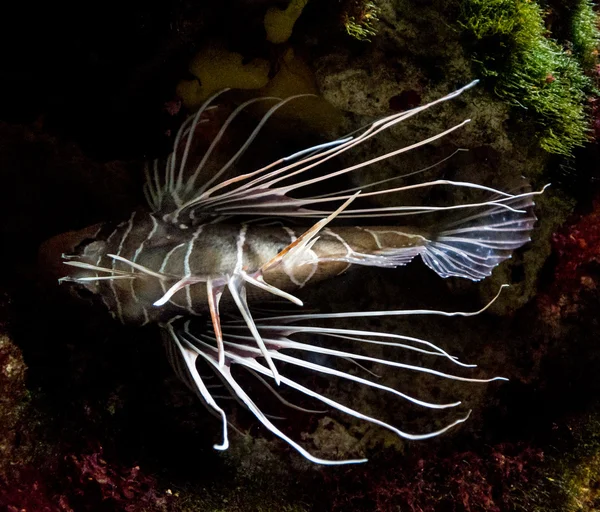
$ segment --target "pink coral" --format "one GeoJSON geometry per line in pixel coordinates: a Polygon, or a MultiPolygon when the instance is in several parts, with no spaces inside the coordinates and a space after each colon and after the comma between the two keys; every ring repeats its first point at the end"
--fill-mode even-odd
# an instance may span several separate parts
{"type": "Polygon", "coordinates": [[[127,467],[109,464],[104,458],[100,447],[95,453],[68,456],[56,467],[35,468],[27,467],[18,468],[11,477],[0,481],[0,509],[12,512],[58,512],[91,511],[95,512],[105,510],[113,512],[168,512],[171,508],[170,492],[163,492],[158,489],[156,480],[142,471],[139,466],[127,467]]]}
{"type": "MultiPolygon", "coordinates": [[[[371,468],[351,469],[344,479],[353,480],[353,493],[348,493],[346,484],[336,493],[332,510],[370,510],[381,512],[400,510],[414,512],[434,512],[440,510],[452,512],[498,512],[509,510],[522,500],[523,489],[534,485],[539,475],[539,467],[544,458],[541,450],[522,445],[506,444],[495,445],[483,454],[471,452],[457,452],[444,457],[434,456],[408,461],[400,467],[395,465],[375,474],[371,468]]],[[[334,479],[329,479],[329,485],[338,483],[334,479]]]]}
{"type": "Polygon", "coordinates": [[[595,291],[598,286],[600,258],[600,195],[593,201],[591,211],[577,216],[553,236],[552,242],[556,263],[554,267],[552,284],[546,291],[538,297],[538,305],[542,316],[550,325],[557,327],[561,319],[572,317],[577,314],[584,303],[580,298],[583,293],[595,291]]]}
{"type": "Polygon", "coordinates": [[[103,458],[102,447],[97,452],[77,456],[72,455],[68,458],[72,464],[75,473],[72,479],[75,486],[75,495],[88,498],[94,495],[99,495],[102,502],[111,510],[122,510],[126,512],[150,511],[168,511],[169,499],[168,493],[161,493],[157,488],[157,482],[153,477],[143,473],[139,466],[129,467],[121,467],[108,464],[103,458]]]}

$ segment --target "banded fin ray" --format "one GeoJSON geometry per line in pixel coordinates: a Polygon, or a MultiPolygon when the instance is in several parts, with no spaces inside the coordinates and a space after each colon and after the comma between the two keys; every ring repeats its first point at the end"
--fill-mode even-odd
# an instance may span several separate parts
{"type": "Polygon", "coordinates": [[[197,353],[182,344],[180,340],[173,330],[171,323],[163,326],[169,334],[171,341],[179,352],[179,357],[177,357],[177,351],[174,352],[168,348],[170,355],[169,359],[171,360],[176,372],[183,382],[200,396],[212,412],[217,414],[222,421],[222,427],[223,437],[222,442],[213,446],[216,450],[226,450],[229,446],[227,423],[227,419],[224,411],[215,401],[209,390],[206,386],[196,367],[197,353]]]}
{"type": "MultiPolygon", "coordinates": [[[[276,97],[264,97],[254,98],[243,103],[233,110],[220,126],[218,132],[212,136],[199,161],[194,161],[190,156],[198,150],[191,145],[198,142],[197,131],[204,125],[213,126],[217,122],[210,118],[212,113],[218,106],[212,102],[229,89],[222,89],[207,99],[197,112],[186,119],[179,129],[175,138],[173,150],[164,163],[157,159],[151,165],[147,164],[145,168],[146,181],[144,187],[144,193],[151,210],[156,213],[167,213],[176,209],[197,195],[201,193],[215,181],[227,173],[243,155],[261,131],[265,124],[274,113],[289,102],[301,97],[310,96],[305,94],[293,96],[283,99],[276,97]],[[231,126],[244,110],[257,103],[276,102],[265,114],[254,129],[230,157],[227,151],[222,151],[219,146],[228,145],[223,139],[226,134],[232,134],[231,126]],[[225,155],[226,161],[222,162],[217,156],[225,155]]],[[[307,149],[290,156],[291,159],[300,158],[307,153],[313,154],[337,144],[330,142],[307,149]]]]}
{"type": "MultiPolygon", "coordinates": [[[[275,161],[259,169],[215,183],[232,164],[239,160],[270,117],[281,107],[297,97],[292,97],[281,100],[277,98],[256,98],[246,102],[236,109],[226,121],[210,145],[196,169],[187,169],[190,141],[194,136],[194,128],[217,95],[210,98],[190,120],[186,121],[177,135],[173,152],[167,161],[164,180],[159,177],[159,163],[155,162],[153,172],[147,171],[146,195],[154,212],[163,212],[165,219],[177,224],[194,224],[207,217],[214,218],[242,215],[250,217],[274,215],[280,217],[322,217],[332,213],[334,209],[315,209],[308,206],[347,200],[352,195],[341,193],[329,197],[321,196],[297,198],[289,194],[294,191],[359,169],[432,142],[463,126],[468,120],[422,141],[338,171],[311,179],[284,184],[280,182],[298,178],[307,171],[318,166],[403,121],[441,102],[448,101],[475,85],[475,81],[466,86],[428,104],[378,120],[365,127],[339,139],[303,150],[275,161]],[[239,113],[254,102],[276,101],[275,105],[265,114],[251,134],[236,153],[211,177],[202,177],[202,170],[215,152],[223,133],[239,113]],[[178,157],[184,140],[183,157],[178,157]],[[182,176],[190,176],[187,181],[182,176]]],[[[365,193],[364,197],[388,194],[420,187],[447,186],[472,188],[510,197],[501,191],[470,183],[437,180],[407,187],[396,187],[365,193]]],[[[343,213],[341,217],[377,216],[388,209],[373,208],[354,211],[350,209],[343,213]]],[[[393,209],[394,215],[402,215],[435,211],[430,208],[404,206],[393,209]]]]}
{"type": "MultiPolygon", "coordinates": [[[[426,367],[367,356],[357,351],[346,351],[331,349],[292,340],[293,334],[309,334],[319,332],[319,326],[304,327],[303,321],[321,318],[363,316],[389,316],[419,314],[428,314],[446,316],[474,316],[486,310],[498,297],[500,290],[495,298],[479,311],[467,312],[447,312],[434,310],[357,312],[330,314],[302,314],[256,319],[255,324],[272,359],[309,371],[347,380],[406,400],[416,406],[432,409],[453,409],[460,405],[459,401],[440,403],[428,402],[367,378],[297,356],[288,354],[288,350],[298,353],[321,353],[333,358],[352,362],[359,361],[394,367],[400,370],[422,372],[441,378],[482,383],[505,379],[498,377],[487,379],[464,377],[434,370],[426,367]]],[[[245,391],[231,371],[234,365],[244,368],[268,386],[266,379],[276,379],[270,368],[258,361],[265,356],[254,342],[254,335],[238,321],[222,321],[224,354],[224,365],[219,364],[220,353],[215,335],[210,329],[211,323],[202,326],[193,321],[182,318],[173,320],[163,326],[168,333],[167,340],[171,350],[179,351],[192,362],[191,353],[206,363],[221,378],[235,398],[245,406],[264,427],[312,462],[330,465],[358,463],[367,459],[328,460],[315,456],[287,435],[273,423],[273,416],[267,415],[249,394],[245,391]]],[[[318,401],[330,408],[387,429],[403,438],[412,440],[425,439],[440,435],[468,419],[470,411],[437,430],[418,434],[406,432],[388,423],[359,411],[297,382],[286,374],[286,365],[279,372],[280,384],[318,401]]],[[[388,344],[377,337],[403,339],[406,343],[390,344],[400,349],[419,349],[419,345],[429,347],[425,355],[442,356],[452,362],[457,362],[455,358],[428,341],[386,333],[371,333],[357,330],[321,328],[321,334],[325,336],[332,335],[359,342],[388,344]],[[358,332],[363,338],[356,338],[358,332]]],[[[222,418],[223,439],[227,439],[227,422],[221,415],[222,408],[215,409],[215,398],[204,384],[198,395],[222,418]]],[[[188,364],[179,368],[193,373],[195,378],[183,380],[199,385],[196,379],[199,371],[188,364]]],[[[287,406],[294,406],[269,386],[272,392],[287,406]]],[[[367,368],[361,368],[366,373],[373,375],[367,368]]]]}

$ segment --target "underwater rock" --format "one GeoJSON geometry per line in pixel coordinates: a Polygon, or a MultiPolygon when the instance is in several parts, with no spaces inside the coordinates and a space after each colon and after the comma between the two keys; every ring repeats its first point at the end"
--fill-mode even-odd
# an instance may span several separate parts
{"type": "MultiPolygon", "coordinates": [[[[404,2],[380,1],[380,31],[371,43],[361,45],[360,50],[350,47],[336,47],[322,54],[315,62],[317,83],[324,97],[336,107],[354,115],[346,115],[342,131],[348,131],[392,109],[407,110],[417,102],[425,102],[460,79],[474,78],[472,60],[463,46],[458,31],[452,28],[445,16],[452,12],[452,7],[443,8],[438,4],[410,5],[404,2]]],[[[549,158],[525,132],[528,128],[513,122],[508,105],[488,91],[484,84],[480,84],[465,96],[418,116],[382,135],[368,147],[358,149],[351,157],[362,159],[392,151],[399,140],[412,141],[421,139],[467,119],[472,121],[449,137],[428,146],[427,152],[412,152],[363,170],[355,185],[386,179],[429,167],[435,162],[444,161],[440,167],[431,169],[426,175],[510,187],[521,175],[532,179],[536,187],[544,185],[543,173],[549,158]],[[458,150],[446,163],[446,158],[458,150]]],[[[564,221],[573,208],[573,202],[550,189],[538,201],[539,223],[533,235],[533,242],[514,255],[513,260],[495,271],[494,276],[481,284],[481,297],[490,299],[502,283],[512,284],[511,292],[494,303],[493,310],[499,314],[508,314],[515,311],[532,299],[537,291],[540,272],[551,251],[549,237],[564,221]]],[[[417,203],[427,201],[428,197],[416,195],[406,199],[417,203]]],[[[459,288],[464,285],[455,281],[448,284],[459,288]]]]}

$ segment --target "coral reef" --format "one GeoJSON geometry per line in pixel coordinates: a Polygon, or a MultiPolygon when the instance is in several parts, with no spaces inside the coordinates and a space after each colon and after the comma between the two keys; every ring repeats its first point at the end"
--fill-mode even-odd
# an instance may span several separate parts
{"type": "Polygon", "coordinates": [[[70,480],[73,486],[71,502],[75,510],[85,510],[90,496],[94,495],[98,496],[96,511],[101,508],[108,510],[122,510],[126,512],[134,512],[148,510],[164,512],[169,510],[171,491],[158,494],[156,479],[143,473],[138,466],[129,468],[107,463],[103,458],[102,449],[91,454],[71,455],[67,461],[71,463],[73,475],[70,480]],[[82,496],[85,500],[82,504],[78,503],[82,496]]]}
{"type": "Polygon", "coordinates": [[[3,333],[0,337],[0,388],[2,392],[0,398],[0,476],[8,469],[7,462],[12,459],[18,436],[18,426],[25,410],[27,402],[27,392],[25,386],[25,374],[26,368],[19,350],[4,333],[3,333]]]}
{"type": "MultiPolygon", "coordinates": [[[[583,168],[589,156],[573,149],[588,140],[585,105],[589,106],[593,128],[600,134],[599,100],[590,84],[597,75],[597,11],[589,0],[553,1],[545,14],[535,2],[511,1],[414,2],[385,0],[344,2],[258,1],[207,3],[179,0],[118,9],[92,19],[54,5],[50,12],[15,16],[14,54],[5,65],[8,93],[0,98],[1,234],[3,239],[0,311],[0,508],[12,511],[87,511],[209,512],[361,510],[551,512],[598,509],[599,455],[598,320],[600,241],[600,200],[596,198],[597,171],[583,168]],[[478,363],[474,376],[509,376],[509,383],[459,386],[399,372],[381,371],[380,382],[419,392],[424,398],[459,397],[473,413],[468,423],[437,440],[411,444],[333,413],[306,415],[285,411],[284,430],[323,456],[368,455],[369,465],[328,469],[311,465],[259,428],[243,410],[236,410],[231,450],[216,453],[211,448],[218,426],[171,370],[154,331],[119,327],[89,303],[75,304],[37,273],[37,247],[50,236],[99,221],[118,219],[141,202],[142,160],[166,154],[186,110],[224,86],[240,89],[235,97],[313,93],[326,98],[282,114],[274,132],[297,134],[299,125],[327,138],[352,130],[381,115],[414,107],[478,77],[485,69],[485,82],[466,95],[380,138],[352,159],[374,156],[472,117],[471,126],[421,153],[364,171],[365,180],[390,178],[430,165],[464,149],[425,175],[505,186],[523,174],[540,187],[556,161],[538,147],[575,157],[568,164],[587,179],[583,190],[558,181],[539,199],[536,211],[540,220],[532,244],[480,286],[433,277],[419,266],[346,275],[309,298],[320,309],[428,307],[475,310],[505,282],[512,284],[490,314],[466,320],[420,318],[377,325],[368,319],[356,319],[357,327],[384,329],[432,339],[464,361],[478,363]],[[174,85],[190,71],[196,76],[177,90],[184,101],[173,100],[174,85]],[[33,40],[36,52],[27,52],[26,40],[33,40]],[[352,18],[362,32],[343,24],[352,18]]],[[[448,417],[422,414],[377,395],[315,377],[316,386],[416,432],[443,424],[448,417]]],[[[414,195],[406,201],[445,201],[446,197],[414,195]]]]}
{"type": "Polygon", "coordinates": [[[572,420],[569,425],[572,436],[570,442],[573,448],[564,459],[556,459],[555,483],[566,496],[566,503],[565,510],[575,510],[592,511],[597,510],[600,505],[600,426],[598,412],[594,411],[586,417],[572,420]]]}
{"type": "Polygon", "coordinates": [[[331,510],[374,510],[385,512],[401,509],[413,512],[435,512],[439,510],[474,512],[500,512],[510,510],[534,511],[541,498],[528,489],[538,485],[541,479],[540,464],[545,459],[542,450],[522,446],[500,445],[490,447],[482,454],[467,452],[457,452],[447,457],[419,458],[406,463],[403,469],[398,470],[391,467],[377,479],[372,478],[368,469],[353,474],[353,492],[338,495],[331,510]]]}
{"type": "Polygon", "coordinates": [[[144,511],[167,512],[173,509],[171,505],[173,497],[171,491],[162,492],[158,490],[156,480],[152,477],[144,474],[138,466],[130,468],[108,463],[102,459],[102,451],[90,454],[66,455],[64,460],[57,460],[50,466],[47,461],[42,462],[41,469],[31,466],[15,466],[10,475],[0,482],[0,504],[9,512],[36,511],[44,512],[107,511],[140,512],[144,511]]]}
{"type": "Polygon", "coordinates": [[[556,261],[553,270],[553,284],[540,298],[543,316],[550,324],[556,327],[564,320],[578,318],[581,314],[580,309],[589,301],[582,299],[582,295],[595,294],[600,285],[598,273],[600,266],[600,198],[596,197],[591,204],[591,212],[579,215],[552,236],[553,253],[556,261]]]}

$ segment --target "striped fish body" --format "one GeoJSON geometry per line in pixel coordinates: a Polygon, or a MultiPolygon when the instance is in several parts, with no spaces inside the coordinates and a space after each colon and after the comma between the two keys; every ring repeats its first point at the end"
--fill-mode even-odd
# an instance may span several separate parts
{"type": "MultiPolygon", "coordinates": [[[[108,226],[101,227],[95,239],[84,244],[78,257],[81,262],[128,274],[125,279],[92,280],[84,283],[87,289],[100,296],[111,313],[124,323],[139,324],[168,321],[172,317],[185,314],[200,315],[209,311],[206,283],[210,280],[216,285],[227,282],[230,277],[241,271],[255,276],[265,265],[297,240],[307,229],[279,226],[263,226],[252,224],[203,224],[192,228],[183,229],[144,211],[135,211],[130,218],[113,229],[108,226]],[[153,306],[173,284],[193,275],[195,282],[183,285],[162,307],[153,306]],[[139,272],[129,262],[142,266],[147,272],[139,272]],[[108,255],[115,255],[128,261],[113,259],[108,255]]],[[[295,258],[292,263],[277,265],[263,273],[265,282],[282,290],[293,293],[298,289],[341,274],[355,264],[376,265],[379,257],[382,266],[395,266],[405,263],[425,248],[427,239],[414,228],[375,227],[333,227],[324,229],[311,247],[295,258]]],[[[249,300],[260,302],[272,298],[268,291],[253,287],[248,292],[249,300]]],[[[76,279],[99,277],[98,273],[87,269],[81,269],[71,276],[76,279]]],[[[226,295],[220,305],[224,311],[236,307],[226,295]]]]}

